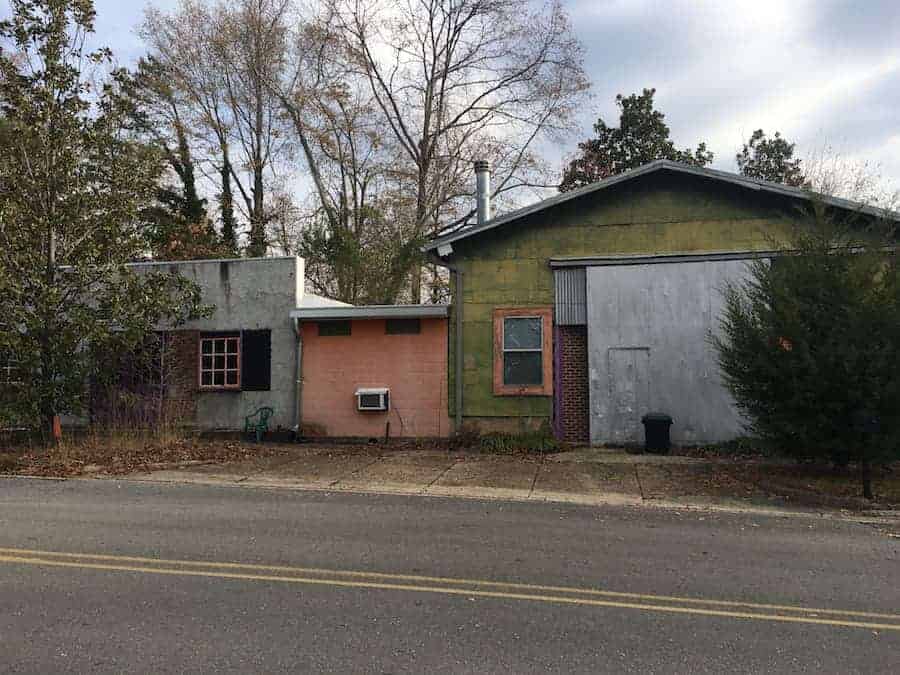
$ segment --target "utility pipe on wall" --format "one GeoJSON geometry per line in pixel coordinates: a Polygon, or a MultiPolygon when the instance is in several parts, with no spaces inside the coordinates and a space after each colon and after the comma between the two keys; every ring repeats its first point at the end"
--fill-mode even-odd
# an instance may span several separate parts
{"type": "Polygon", "coordinates": [[[302,438],[302,386],[303,382],[302,375],[302,332],[300,323],[300,319],[295,317],[293,320],[297,346],[296,351],[296,375],[294,393],[294,424],[295,440],[302,438]]]}
{"type": "Polygon", "coordinates": [[[454,352],[455,358],[454,367],[455,430],[457,434],[462,430],[463,389],[463,273],[458,266],[448,263],[437,256],[431,255],[432,260],[438,265],[446,268],[455,276],[456,282],[455,291],[453,299],[454,319],[454,352]]]}

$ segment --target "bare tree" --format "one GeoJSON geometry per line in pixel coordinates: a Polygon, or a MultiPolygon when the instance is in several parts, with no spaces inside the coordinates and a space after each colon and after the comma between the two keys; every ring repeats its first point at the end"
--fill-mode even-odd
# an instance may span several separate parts
{"type": "Polygon", "coordinates": [[[279,79],[269,82],[292,126],[293,133],[301,150],[312,181],[315,203],[302,220],[304,226],[296,240],[296,250],[306,258],[310,281],[316,291],[349,302],[396,302],[406,286],[412,261],[418,258],[422,241],[410,224],[413,220],[414,177],[403,162],[402,152],[391,133],[385,133],[384,119],[365,78],[348,62],[351,55],[339,32],[334,31],[335,16],[326,9],[294,24],[279,79]]]}
{"type": "Polygon", "coordinates": [[[284,47],[285,23],[289,0],[240,0],[233,2],[202,0],[183,0],[174,12],[167,14],[151,7],[147,12],[139,33],[151,47],[151,56],[162,63],[173,76],[172,84],[191,105],[195,130],[204,132],[219,179],[224,238],[234,237],[233,190],[237,192],[249,225],[248,255],[264,255],[267,249],[266,232],[266,202],[267,184],[278,175],[279,163],[289,150],[280,122],[279,104],[266,83],[274,78],[273,69],[278,67],[284,47]]]}
{"type": "MultiPolygon", "coordinates": [[[[402,164],[411,175],[415,199],[412,226],[415,236],[424,236],[442,227],[458,225],[473,215],[469,205],[471,165],[476,158],[492,161],[495,173],[495,197],[527,187],[546,186],[551,182],[532,150],[540,139],[569,130],[575,110],[584,99],[589,84],[582,67],[582,51],[559,0],[551,0],[538,11],[530,11],[517,0],[331,0],[331,10],[353,67],[365,78],[386,126],[401,151],[402,164]]],[[[413,270],[410,291],[414,302],[421,297],[421,267],[413,270]]]]}

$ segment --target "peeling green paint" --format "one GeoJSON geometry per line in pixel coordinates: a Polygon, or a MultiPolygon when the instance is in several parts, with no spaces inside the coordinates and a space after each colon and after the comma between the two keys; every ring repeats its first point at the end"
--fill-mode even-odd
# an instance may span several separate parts
{"type": "MultiPolygon", "coordinates": [[[[773,196],[692,177],[676,176],[649,176],[532,215],[470,239],[455,241],[452,261],[463,271],[464,417],[550,417],[552,405],[551,396],[494,396],[492,390],[493,337],[492,312],[497,307],[549,306],[554,302],[553,278],[549,258],[633,254],[757,250],[770,249],[801,215],[793,205],[773,196]]],[[[450,346],[450,413],[454,414],[454,346],[450,346]]]]}

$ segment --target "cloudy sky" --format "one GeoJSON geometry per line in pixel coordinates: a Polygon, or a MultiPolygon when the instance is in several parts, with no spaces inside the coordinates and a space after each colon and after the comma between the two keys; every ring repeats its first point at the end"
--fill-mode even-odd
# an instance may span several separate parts
{"type": "MultiPolygon", "coordinates": [[[[564,0],[586,51],[586,68],[593,82],[593,100],[583,116],[583,137],[589,136],[592,122],[600,115],[609,122],[616,120],[614,96],[655,86],[658,106],[666,115],[677,144],[688,147],[704,139],[716,154],[715,167],[733,171],[735,152],[754,129],[776,130],[797,143],[801,155],[819,152],[826,143],[847,157],[877,165],[889,186],[900,187],[900,25],[900,2],[891,0],[564,0]]],[[[133,30],[144,12],[142,0],[96,0],[98,40],[112,47],[123,65],[144,52],[133,30]]],[[[175,0],[154,0],[160,8],[175,6],[175,0]]],[[[579,139],[571,139],[571,150],[579,139]]]]}

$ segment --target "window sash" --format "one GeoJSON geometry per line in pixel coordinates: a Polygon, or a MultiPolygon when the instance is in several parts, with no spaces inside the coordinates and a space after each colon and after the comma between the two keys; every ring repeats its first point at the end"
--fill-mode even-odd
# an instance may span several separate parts
{"type": "Polygon", "coordinates": [[[503,384],[507,386],[543,386],[544,336],[543,316],[535,315],[522,314],[524,315],[503,316],[502,323],[501,343],[503,355],[503,384]],[[536,382],[520,383],[512,383],[507,380],[506,354],[532,353],[540,354],[539,369],[540,376],[536,382]],[[537,320],[539,329],[539,338],[537,347],[506,347],[506,333],[508,321],[518,319],[537,320]]]}
{"type": "Polygon", "coordinates": [[[523,315],[519,316],[509,316],[503,317],[502,327],[503,325],[502,338],[502,348],[504,352],[542,352],[544,336],[543,318],[538,315],[523,315]],[[512,320],[535,320],[538,322],[539,332],[538,346],[534,347],[506,347],[506,334],[507,322],[512,320]]]}
{"type": "Polygon", "coordinates": [[[239,336],[230,335],[226,336],[205,336],[200,338],[199,361],[199,388],[206,390],[240,389],[241,383],[241,341],[239,336]]]}

